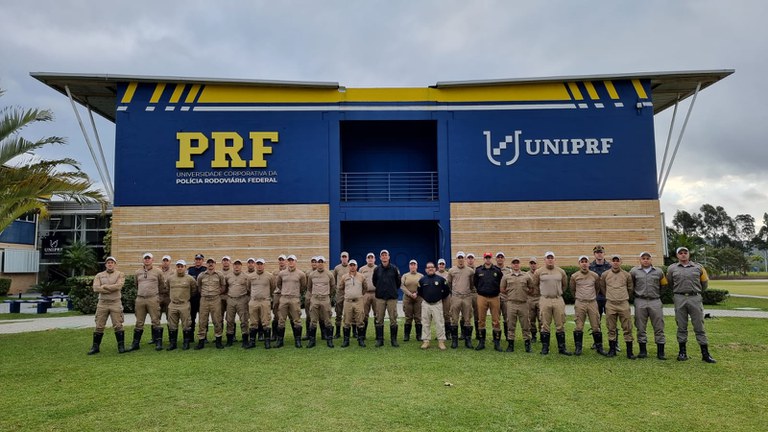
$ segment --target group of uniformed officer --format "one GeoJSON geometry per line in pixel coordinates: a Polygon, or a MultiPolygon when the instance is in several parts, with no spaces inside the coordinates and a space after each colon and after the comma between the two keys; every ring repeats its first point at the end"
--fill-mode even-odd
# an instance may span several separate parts
{"type": "Polygon", "coordinates": [[[618,352],[618,322],[622,328],[628,359],[647,357],[646,321],[651,320],[659,360],[666,360],[661,288],[669,283],[674,294],[680,361],[687,360],[687,329],[689,317],[705,362],[712,363],[703,322],[702,291],[707,288],[707,273],[701,265],[691,261],[687,247],[677,248],[678,263],[670,265],[666,275],[652,264],[650,252],[640,254],[640,264],[627,272],[621,268],[622,258],[616,254],[606,261],[603,246],[593,248],[594,262],[584,255],[578,258],[579,269],[569,280],[564,270],[555,265],[555,253],[546,251],[544,266],[539,266],[535,256],[528,261],[530,269],[523,273],[520,258],[511,259],[511,267],[505,266],[505,253],[483,253],[483,263],[476,266],[474,253],[457,252],[455,265],[446,271],[444,259],[426,264],[427,275],[419,274],[416,259],[409,262],[409,272],[401,275],[385,249],[380,252],[377,266],[374,253],[368,253],[362,269],[342,251],[341,262],[333,270],[327,269],[324,256],[312,257],[310,270],[298,270],[296,255],[279,255],[277,271],[266,272],[264,258],[249,258],[244,262],[224,255],[219,271],[215,260],[196,254],[194,267],[179,259],[172,269],[170,256],[163,256],[161,268],[154,267],[152,253],[143,254],[143,266],[135,272],[137,286],[135,327],[132,347],[125,349],[121,297],[125,275],[116,269],[116,259],[108,256],[105,270],[94,277],[93,290],[99,294],[91,354],[98,353],[108,317],[112,320],[120,353],[139,349],[147,314],[152,322],[152,343],[158,351],[163,349],[163,329],[160,323],[161,313],[166,313],[170,343],[168,350],[176,350],[180,323],[185,351],[192,345],[196,314],[199,318],[197,350],[206,347],[209,317],[213,322],[216,348],[224,348],[224,315],[226,315],[226,346],[234,345],[237,316],[240,320],[242,348],[254,348],[258,339],[266,349],[283,347],[286,325],[290,321],[296,348],[302,348],[301,296],[305,299],[307,348],[316,347],[317,327],[329,348],[334,348],[333,339],[343,337],[342,347],[348,347],[352,336],[364,348],[370,312],[374,311],[376,347],[384,345],[384,315],[389,315],[391,346],[398,347],[397,291],[402,289],[405,320],[403,341],[408,341],[413,324],[423,349],[429,348],[431,322],[435,324],[440,349],[446,349],[444,341],[451,339],[451,348],[457,349],[460,337],[467,349],[484,350],[486,341],[486,316],[490,310],[494,350],[501,351],[502,318],[508,353],[515,350],[516,327],[519,322],[526,352],[530,352],[539,328],[542,354],[549,353],[552,320],[559,353],[567,356],[565,333],[565,305],[562,294],[569,288],[575,298],[575,355],[582,355],[585,318],[589,319],[595,351],[611,358],[618,352]],[[633,295],[639,352],[634,354],[630,300],[633,295]],[[606,314],[609,350],[604,352],[601,327],[602,314],[606,314]],[[472,346],[473,321],[478,346],[472,346]],[[336,335],[332,315],[335,301],[336,335]]]}

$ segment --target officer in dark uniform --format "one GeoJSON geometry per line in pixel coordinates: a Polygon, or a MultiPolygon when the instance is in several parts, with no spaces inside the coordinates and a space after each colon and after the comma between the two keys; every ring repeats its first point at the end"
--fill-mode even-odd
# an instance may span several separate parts
{"type": "MultiPolygon", "coordinates": [[[[187,273],[196,280],[200,274],[205,272],[207,268],[204,264],[204,254],[195,254],[195,264],[187,270],[187,273]]],[[[200,292],[195,290],[190,299],[191,328],[195,329],[196,318],[198,314],[200,305],[200,292]]]]}

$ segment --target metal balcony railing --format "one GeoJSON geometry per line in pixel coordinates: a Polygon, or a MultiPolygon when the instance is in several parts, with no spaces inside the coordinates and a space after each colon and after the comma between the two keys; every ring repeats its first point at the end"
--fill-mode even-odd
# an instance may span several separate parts
{"type": "Polygon", "coordinates": [[[341,202],[368,201],[438,201],[438,183],[437,172],[342,172],[341,177],[341,202]]]}

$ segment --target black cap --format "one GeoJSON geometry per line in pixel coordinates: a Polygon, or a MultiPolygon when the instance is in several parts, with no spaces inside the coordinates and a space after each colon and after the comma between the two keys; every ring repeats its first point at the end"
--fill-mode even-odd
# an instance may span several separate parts
{"type": "Polygon", "coordinates": [[[203,254],[196,254],[195,257],[195,259],[203,259],[205,258],[203,254]]]}

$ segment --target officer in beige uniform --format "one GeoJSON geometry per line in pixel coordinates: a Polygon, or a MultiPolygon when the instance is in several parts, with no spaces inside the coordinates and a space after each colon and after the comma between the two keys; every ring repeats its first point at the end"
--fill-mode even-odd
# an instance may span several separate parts
{"type": "Polygon", "coordinates": [[[271,311],[270,302],[272,293],[275,291],[276,287],[275,277],[270,273],[265,271],[265,260],[261,258],[256,259],[248,258],[249,270],[252,262],[255,267],[254,272],[248,271],[245,273],[249,280],[250,293],[249,310],[250,321],[249,342],[248,348],[255,348],[257,333],[259,328],[263,329],[264,335],[263,339],[265,344],[265,349],[270,349],[271,337],[271,331],[269,326],[271,315],[271,311]]]}
{"type": "Polygon", "coordinates": [[[533,278],[526,272],[522,272],[520,268],[520,259],[516,257],[512,259],[512,268],[503,276],[500,287],[501,291],[507,298],[505,305],[507,310],[505,315],[508,317],[507,338],[508,344],[506,352],[513,352],[514,350],[516,327],[516,322],[520,323],[522,334],[524,340],[525,352],[531,352],[531,346],[530,321],[528,315],[528,297],[534,290],[533,278]]]}
{"type": "MultiPolygon", "coordinates": [[[[447,340],[452,340],[452,335],[451,333],[452,329],[450,319],[450,312],[451,296],[450,291],[448,295],[443,301],[444,327],[447,340]]],[[[446,267],[446,259],[440,258],[437,263],[437,269],[436,274],[448,280],[448,270],[446,267]]]]}
{"type": "Polygon", "coordinates": [[[570,282],[570,289],[575,298],[575,320],[576,326],[574,332],[575,350],[574,354],[578,356],[582,354],[583,346],[583,331],[585,319],[589,318],[595,348],[599,354],[604,355],[602,340],[602,334],[600,326],[600,318],[596,299],[598,294],[602,289],[602,280],[600,276],[589,269],[589,258],[586,256],[579,256],[579,263],[580,270],[571,275],[570,282]]]}
{"type": "Polygon", "coordinates": [[[451,337],[452,339],[451,348],[455,350],[458,346],[458,328],[461,324],[462,330],[462,337],[466,348],[474,349],[471,342],[473,311],[472,312],[473,297],[474,295],[472,291],[473,286],[474,270],[465,264],[465,255],[463,251],[458,251],[456,255],[456,265],[450,268],[446,280],[451,290],[451,306],[450,310],[451,322],[451,337]]]}
{"type": "Polygon", "coordinates": [[[310,273],[306,284],[310,287],[312,299],[312,308],[310,314],[311,323],[309,329],[309,342],[306,348],[313,348],[316,344],[316,332],[319,324],[321,331],[321,338],[325,339],[329,348],[333,348],[333,337],[332,316],[331,297],[336,293],[336,282],[332,273],[325,269],[325,257],[318,255],[316,270],[310,273]]]}
{"type": "MultiPolygon", "coordinates": [[[[168,319],[168,306],[170,302],[169,295],[166,288],[167,284],[163,284],[158,295],[158,301],[160,309],[160,316],[161,320],[164,313],[167,321],[168,319]]],[[[160,269],[163,275],[163,279],[167,282],[167,279],[175,274],[175,268],[171,267],[170,263],[172,258],[168,255],[164,255],[162,258],[160,269]]],[[[153,333],[153,337],[148,342],[148,344],[156,344],[153,333]]]]}
{"type": "Polygon", "coordinates": [[[135,273],[135,277],[137,284],[137,292],[134,309],[136,318],[136,323],[132,345],[130,351],[139,350],[140,346],[140,342],[143,332],[143,327],[148,314],[151,320],[153,340],[155,340],[156,345],[155,349],[159,351],[163,349],[162,344],[162,337],[163,329],[160,322],[160,309],[158,297],[160,290],[163,289],[165,284],[161,270],[153,266],[153,255],[147,252],[143,256],[143,267],[139,269],[135,273]]]}
{"type": "Polygon", "coordinates": [[[421,342],[422,336],[421,312],[422,298],[418,296],[417,289],[418,291],[419,281],[424,275],[417,271],[418,265],[417,261],[413,259],[409,261],[409,272],[402,275],[401,280],[401,289],[403,293],[403,312],[405,317],[403,341],[410,341],[410,332],[415,320],[416,334],[416,340],[421,342]]]}
{"type": "MultiPolygon", "coordinates": [[[[335,305],[335,329],[336,333],[333,337],[337,339],[341,337],[341,328],[343,321],[344,295],[343,286],[342,290],[336,292],[335,305]]],[[[333,271],[333,276],[335,281],[338,281],[344,274],[348,273],[349,269],[348,267],[349,255],[345,250],[340,256],[341,263],[336,266],[333,271]]]]}
{"type": "MultiPolygon", "coordinates": [[[[272,295],[272,312],[273,316],[272,325],[272,332],[271,336],[273,342],[277,341],[278,333],[278,314],[280,295],[280,290],[276,287],[272,295]]],[[[287,261],[285,255],[282,254],[277,257],[278,263],[278,269],[273,272],[273,277],[274,275],[276,281],[280,272],[287,269],[287,261]]]]}
{"type": "MultiPolygon", "coordinates": [[[[508,337],[508,323],[507,306],[506,304],[507,300],[507,296],[505,292],[501,291],[499,296],[500,308],[500,312],[502,319],[503,326],[502,328],[504,335],[507,341],[509,345],[510,340],[508,337]]],[[[505,254],[500,251],[495,254],[496,266],[499,267],[502,271],[503,276],[509,274],[511,269],[505,265],[505,254]]]]}
{"type": "Polygon", "coordinates": [[[302,328],[300,302],[300,298],[301,292],[306,290],[307,281],[305,273],[296,268],[296,255],[288,255],[287,260],[288,265],[286,269],[279,272],[276,280],[277,288],[280,292],[280,298],[278,312],[278,334],[276,348],[284,347],[284,338],[285,334],[286,320],[290,317],[292,326],[295,343],[295,348],[301,348],[301,338],[302,328]]]}
{"type": "MultiPolygon", "coordinates": [[[[529,310],[528,316],[529,316],[531,336],[531,342],[536,343],[536,338],[537,330],[541,325],[539,304],[540,294],[538,286],[534,285],[534,292],[528,296],[528,300],[527,302],[529,310]]],[[[533,278],[534,275],[538,266],[536,257],[531,257],[529,261],[529,275],[533,278]]]]}
{"type": "Polygon", "coordinates": [[[124,273],[115,269],[116,263],[116,259],[110,256],[105,261],[106,270],[97,274],[94,278],[93,283],[93,291],[98,293],[98,302],[95,317],[96,326],[93,335],[93,343],[88,355],[92,355],[100,352],[100,346],[103,336],[108,317],[111,319],[118,347],[118,353],[122,354],[126,352],[124,345],[124,335],[123,323],[124,319],[121,298],[121,291],[124,285],[125,279],[124,273]]]}
{"type": "Polygon", "coordinates": [[[225,276],[225,281],[227,294],[227,308],[226,319],[227,325],[226,329],[227,347],[232,346],[235,340],[236,326],[236,317],[240,316],[240,324],[242,340],[241,347],[244,348],[249,345],[249,313],[248,309],[249,295],[248,277],[242,270],[242,261],[238,259],[233,261],[233,269],[231,273],[225,276]]]}
{"type": "Polygon", "coordinates": [[[186,263],[183,259],[176,262],[176,271],[165,279],[165,283],[169,296],[170,302],[168,312],[168,325],[170,345],[168,349],[170,351],[177,349],[177,343],[179,322],[181,322],[183,333],[183,341],[182,350],[188,350],[193,339],[193,330],[192,326],[190,300],[192,296],[197,290],[197,284],[195,279],[186,273],[186,263]]]}
{"type": "Polygon", "coordinates": [[[633,352],[633,344],[631,310],[629,304],[629,297],[633,290],[633,283],[630,274],[621,268],[621,257],[617,255],[613,255],[611,259],[612,268],[601,275],[602,282],[602,286],[606,300],[606,318],[609,335],[609,350],[606,356],[611,357],[616,356],[616,347],[618,342],[617,327],[617,320],[620,321],[623,332],[626,345],[626,355],[628,359],[635,359],[633,352]]]}
{"type": "Polygon", "coordinates": [[[652,258],[650,252],[641,252],[640,257],[640,265],[632,268],[630,272],[633,281],[634,293],[635,324],[639,349],[638,358],[647,358],[647,339],[646,328],[650,317],[654,335],[654,340],[657,346],[657,359],[666,361],[665,352],[665,342],[663,308],[661,297],[661,289],[669,284],[663,272],[652,265],[652,258]]]}
{"type": "MultiPolygon", "coordinates": [[[[309,277],[318,267],[318,256],[313,256],[310,260],[311,267],[309,270],[305,270],[304,273],[308,280],[306,292],[303,293],[303,301],[305,313],[305,334],[302,338],[302,340],[309,340],[310,332],[311,318],[310,320],[312,297],[312,285],[309,281],[309,277]]],[[[325,327],[321,327],[321,331],[325,331],[325,327]]]]}
{"type": "MultiPolygon", "coordinates": [[[[477,300],[478,300],[478,296],[475,285],[472,285],[472,305],[475,333],[476,339],[479,340],[480,339],[479,332],[479,314],[477,300]]],[[[467,266],[474,272],[477,266],[475,263],[475,255],[471,252],[466,255],[467,266]]]]}
{"type": "Polygon", "coordinates": [[[343,286],[345,298],[344,299],[344,323],[342,347],[349,347],[351,328],[358,328],[357,337],[358,343],[360,347],[365,347],[365,335],[364,326],[366,321],[363,314],[363,299],[364,293],[368,291],[368,279],[357,271],[357,264],[356,260],[350,260],[348,264],[349,271],[337,282],[337,288],[343,286]]]}
{"type": "Polygon", "coordinates": [[[200,309],[199,314],[198,343],[195,347],[196,350],[203,349],[207,341],[207,336],[209,316],[213,322],[216,348],[221,349],[225,348],[222,342],[223,322],[221,307],[221,295],[225,291],[226,283],[223,274],[215,269],[216,261],[210,257],[206,262],[207,266],[207,270],[199,275],[197,279],[197,283],[198,289],[201,294],[200,309]]]}
{"type": "Polygon", "coordinates": [[[541,354],[545,355],[549,354],[550,336],[550,323],[554,319],[556,330],[556,337],[559,354],[570,356],[572,354],[566,350],[566,344],[564,327],[565,319],[565,304],[562,297],[564,289],[567,285],[567,274],[562,268],[555,266],[555,254],[548,250],[545,254],[545,266],[537,269],[533,277],[535,286],[537,286],[541,294],[540,301],[541,342],[542,346],[541,354]]]}
{"type": "MultiPolygon", "coordinates": [[[[221,260],[222,268],[220,272],[224,277],[225,281],[228,276],[232,273],[232,266],[231,257],[224,255],[221,260]]],[[[225,285],[225,289],[220,298],[221,303],[222,319],[224,323],[228,321],[227,315],[228,307],[228,293],[225,285]]]]}
{"type": "Polygon", "coordinates": [[[369,252],[366,257],[366,264],[357,271],[367,279],[367,289],[363,295],[363,317],[364,321],[362,338],[364,342],[367,335],[367,329],[369,324],[370,316],[375,304],[375,287],[372,280],[374,272],[376,268],[375,259],[375,255],[371,252],[369,252]]]}

